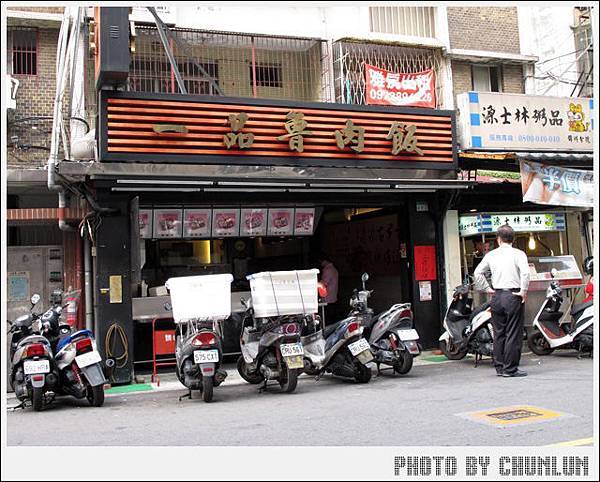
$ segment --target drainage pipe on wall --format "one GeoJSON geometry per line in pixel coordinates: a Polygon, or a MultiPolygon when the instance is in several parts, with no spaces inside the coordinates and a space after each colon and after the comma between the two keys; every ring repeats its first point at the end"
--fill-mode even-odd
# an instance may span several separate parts
{"type": "Polygon", "coordinates": [[[94,332],[95,334],[93,307],[93,294],[91,256],[91,245],[88,233],[86,231],[83,237],[84,247],[83,245],[84,255],[84,288],[85,310],[85,325],[86,329],[94,332]]]}

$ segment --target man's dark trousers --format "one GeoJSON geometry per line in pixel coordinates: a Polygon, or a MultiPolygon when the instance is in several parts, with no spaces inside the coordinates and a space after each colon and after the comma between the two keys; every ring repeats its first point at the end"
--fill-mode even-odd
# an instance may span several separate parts
{"type": "Polygon", "coordinates": [[[497,372],[513,373],[517,371],[520,361],[523,336],[523,307],[522,298],[514,293],[520,290],[496,290],[491,302],[492,318],[492,324],[494,332],[493,348],[494,362],[497,372]]]}

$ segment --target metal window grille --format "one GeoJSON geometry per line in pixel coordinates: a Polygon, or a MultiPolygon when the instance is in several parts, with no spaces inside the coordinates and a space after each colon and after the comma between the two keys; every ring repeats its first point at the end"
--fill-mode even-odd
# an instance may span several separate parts
{"type": "Polygon", "coordinates": [[[354,42],[346,39],[333,43],[334,82],[336,102],[351,104],[366,104],[366,96],[365,63],[397,73],[415,73],[433,68],[436,75],[436,97],[438,107],[443,99],[443,86],[442,77],[443,57],[440,49],[354,42]]]}
{"type": "Polygon", "coordinates": [[[435,17],[436,11],[435,7],[369,7],[370,29],[371,32],[384,33],[431,38],[435,38],[435,17]]]}
{"type": "MultiPolygon", "coordinates": [[[[202,65],[226,96],[255,97],[288,100],[322,101],[332,102],[328,64],[330,59],[327,42],[317,39],[299,38],[217,32],[186,29],[171,29],[175,36],[187,47],[187,51],[194,56],[194,60],[202,65]]],[[[178,86],[155,27],[136,26],[136,50],[132,57],[129,80],[127,88],[131,91],[158,92],[178,92],[178,86]]],[[[171,47],[189,93],[216,95],[215,89],[186,54],[175,42],[171,47]]]]}
{"type": "Polygon", "coordinates": [[[11,62],[11,68],[9,71],[14,75],[37,75],[37,29],[28,28],[26,29],[12,29],[8,32],[8,37],[10,44],[11,53],[9,57],[11,62]]]}

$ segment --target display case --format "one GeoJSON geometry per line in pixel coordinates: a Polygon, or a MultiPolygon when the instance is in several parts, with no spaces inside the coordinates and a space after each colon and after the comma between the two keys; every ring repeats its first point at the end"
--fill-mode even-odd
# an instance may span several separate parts
{"type": "Polygon", "coordinates": [[[554,273],[554,279],[559,280],[561,287],[575,287],[583,285],[583,277],[576,260],[574,256],[570,255],[564,255],[562,256],[555,256],[533,257],[528,258],[530,270],[530,282],[529,291],[543,291],[547,289],[549,283],[553,278],[553,270],[557,270],[554,273]]]}

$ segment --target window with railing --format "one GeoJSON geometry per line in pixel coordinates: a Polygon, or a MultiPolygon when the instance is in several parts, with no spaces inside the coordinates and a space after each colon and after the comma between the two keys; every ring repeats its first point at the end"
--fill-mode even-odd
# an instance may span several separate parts
{"type": "Polygon", "coordinates": [[[9,49],[10,53],[8,57],[10,65],[8,71],[13,75],[28,75],[33,76],[37,75],[37,29],[28,28],[26,29],[12,29],[7,31],[7,41],[9,45],[9,49]]]}
{"type": "MultiPolygon", "coordinates": [[[[255,66],[255,71],[256,85],[266,87],[283,87],[282,78],[282,68],[280,64],[259,64],[255,66]]],[[[250,75],[252,79],[253,74],[251,71],[250,75]]],[[[252,66],[250,66],[251,70],[252,66]]]]}
{"type": "Polygon", "coordinates": [[[385,7],[369,7],[370,31],[376,33],[383,33],[428,38],[435,38],[435,23],[436,7],[385,7]]]}

